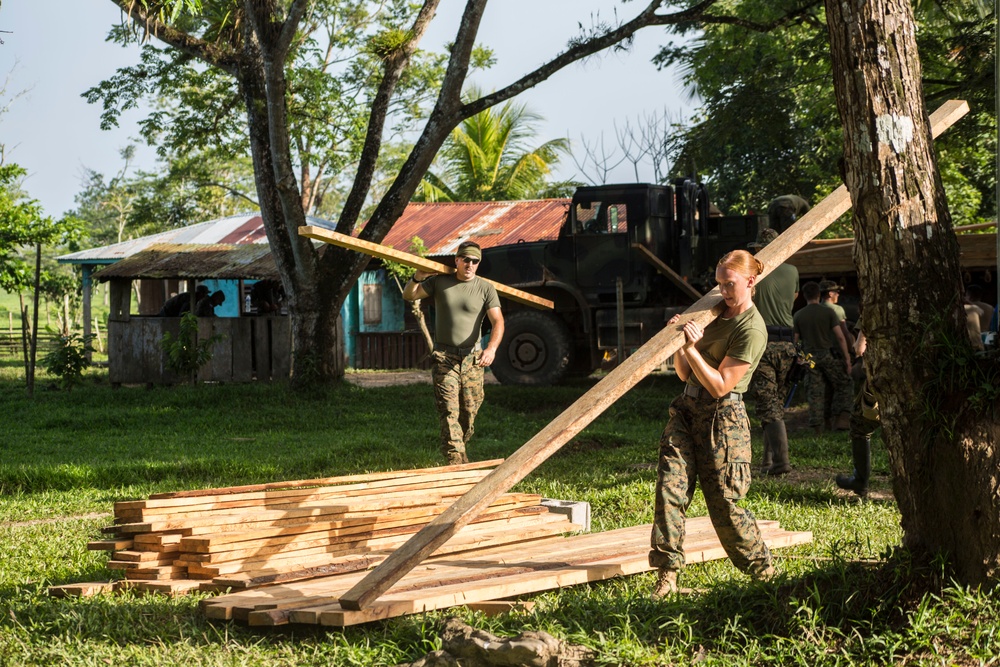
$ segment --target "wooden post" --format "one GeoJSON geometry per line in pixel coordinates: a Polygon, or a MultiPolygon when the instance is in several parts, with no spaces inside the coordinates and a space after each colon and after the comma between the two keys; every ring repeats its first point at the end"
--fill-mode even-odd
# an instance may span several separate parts
{"type": "MultiPolygon", "coordinates": [[[[683,325],[692,320],[704,328],[722,311],[722,300],[717,287],[690,307],[675,325],[666,327],[593,387],[433,521],[411,538],[339,599],[342,608],[357,611],[368,605],[473,519],[497,498],[526,476],[590,423],[621,396],[670,357],[684,342],[683,325]]],[[[850,196],[845,186],[841,186],[799,219],[776,239],[755,255],[764,265],[762,278],[851,208],[850,196]]],[[[937,136],[967,113],[970,107],[963,101],[948,101],[930,117],[933,136],[937,136]]]]}
{"type": "MultiPolygon", "coordinates": [[[[401,263],[422,271],[444,274],[453,274],[456,268],[378,244],[366,241],[316,226],[304,226],[299,228],[299,235],[353,250],[378,258],[401,263]]],[[[554,303],[550,300],[483,278],[489,283],[493,285],[499,295],[529,306],[542,309],[554,309],[554,303]]]]}

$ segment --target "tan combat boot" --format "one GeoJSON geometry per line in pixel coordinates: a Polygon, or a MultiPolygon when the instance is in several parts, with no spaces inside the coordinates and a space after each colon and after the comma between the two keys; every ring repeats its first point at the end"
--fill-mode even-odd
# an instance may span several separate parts
{"type": "Polygon", "coordinates": [[[652,600],[659,600],[669,595],[677,593],[677,570],[662,568],[658,569],[658,577],[651,596],[652,600]]]}

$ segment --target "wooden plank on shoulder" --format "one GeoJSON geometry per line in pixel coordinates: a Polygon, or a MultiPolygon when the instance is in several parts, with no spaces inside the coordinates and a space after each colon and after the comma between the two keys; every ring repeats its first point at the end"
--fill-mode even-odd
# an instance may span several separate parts
{"type": "MultiPolygon", "coordinates": [[[[366,241],[317,226],[304,226],[299,228],[299,235],[360,252],[374,257],[404,264],[422,271],[443,274],[455,273],[455,268],[437,262],[378,244],[366,241]]],[[[533,307],[543,309],[554,309],[554,303],[550,300],[542,298],[530,293],[484,278],[482,278],[495,287],[500,296],[533,307]]]]}

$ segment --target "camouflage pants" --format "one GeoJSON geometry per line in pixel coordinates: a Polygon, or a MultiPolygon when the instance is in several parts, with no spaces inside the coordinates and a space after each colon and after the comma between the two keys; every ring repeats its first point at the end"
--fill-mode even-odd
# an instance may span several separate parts
{"type": "Polygon", "coordinates": [[[835,418],[842,413],[850,413],[852,409],[852,393],[853,383],[846,371],[844,360],[827,352],[811,353],[816,366],[809,371],[808,399],[809,407],[809,426],[815,428],[824,426],[824,407],[826,390],[831,392],[830,415],[835,418]]]}
{"type": "Polygon", "coordinates": [[[449,460],[457,456],[465,457],[466,444],[473,435],[475,418],[484,398],[483,382],[484,378],[484,369],[476,365],[478,350],[463,357],[458,354],[436,351],[432,354],[434,361],[432,375],[436,404],[440,420],[442,454],[449,460]]]}
{"type": "Polygon", "coordinates": [[[849,435],[852,441],[856,439],[869,439],[874,432],[880,427],[880,416],[877,399],[871,391],[866,380],[856,396],[853,410],[851,414],[849,435]]]}
{"type": "Polygon", "coordinates": [[[657,568],[680,569],[684,564],[685,516],[695,491],[696,480],[700,482],[711,520],[721,543],[736,567],[751,574],[760,573],[771,565],[771,556],[751,512],[738,506],[736,502],[744,497],[751,480],[751,444],[749,422],[743,401],[696,399],[683,394],[670,405],[670,417],[660,440],[654,522],[651,538],[650,565],[657,568]]]}
{"type": "Polygon", "coordinates": [[[784,405],[788,390],[786,379],[794,362],[796,351],[793,343],[786,341],[768,343],[764,353],[752,377],[749,392],[756,400],[756,416],[763,425],[784,420],[784,405]]]}

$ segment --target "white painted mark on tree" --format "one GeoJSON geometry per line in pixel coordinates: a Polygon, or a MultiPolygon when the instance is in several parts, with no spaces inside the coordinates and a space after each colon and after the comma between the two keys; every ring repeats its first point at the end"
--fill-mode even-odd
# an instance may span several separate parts
{"type": "Polygon", "coordinates": [[[903,152],[908,144],[913,140],[914,124],[910,117],[885,114],[876,118],[876,134],[879,143],[891,146],[897,154],[903,152]]]}

